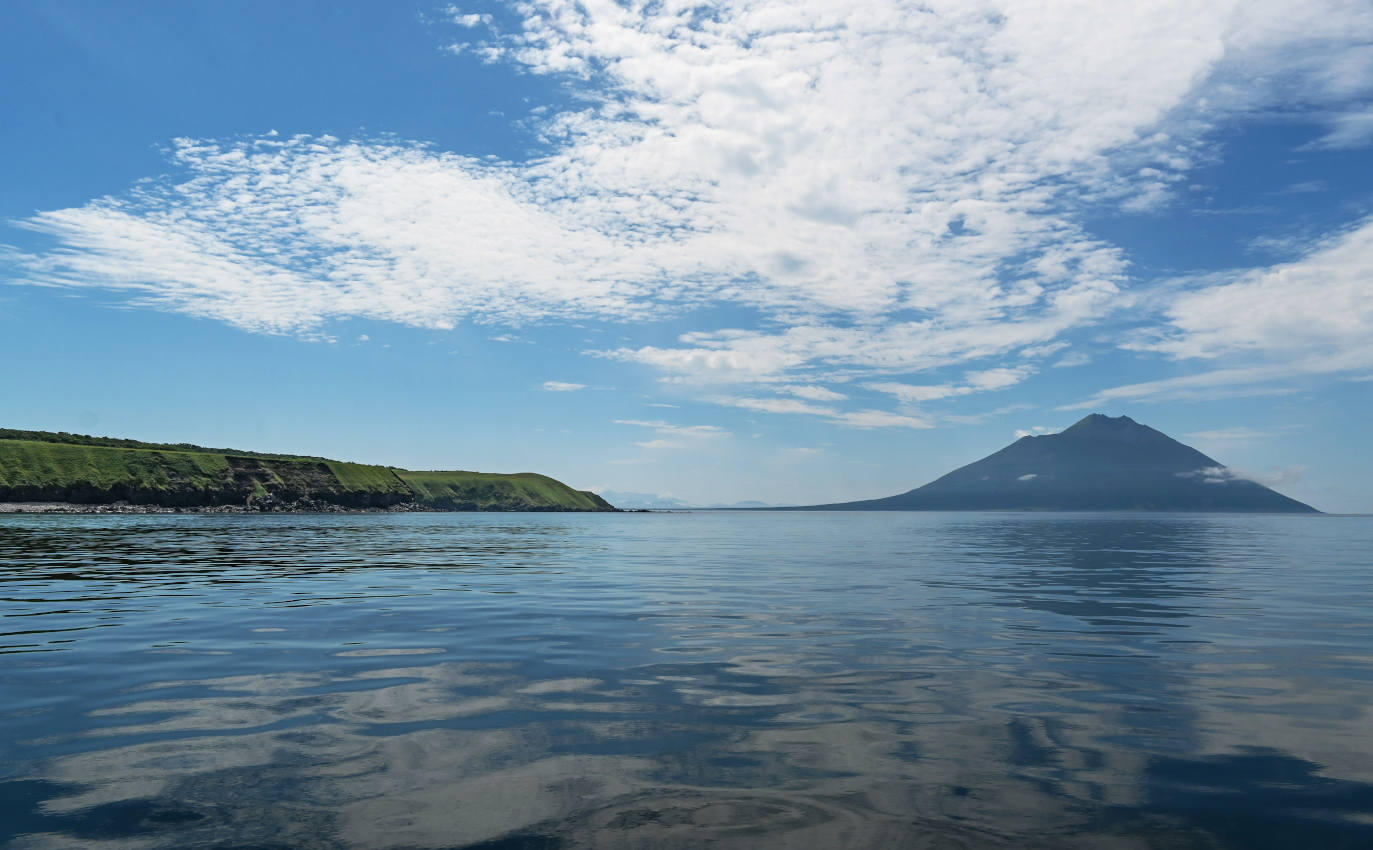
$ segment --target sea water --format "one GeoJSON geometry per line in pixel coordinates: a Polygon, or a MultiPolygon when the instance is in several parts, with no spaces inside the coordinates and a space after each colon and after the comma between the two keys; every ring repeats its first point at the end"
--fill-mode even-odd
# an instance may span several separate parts
{"type": "Polygon", "coordinates": [[[1124,848],[1373,848],[1373,518],[1318,516],[698,512],[607,515],[543,514],[0,516],[0,844],[16,848],[662,848],[1117,847],[1124,848]]]}

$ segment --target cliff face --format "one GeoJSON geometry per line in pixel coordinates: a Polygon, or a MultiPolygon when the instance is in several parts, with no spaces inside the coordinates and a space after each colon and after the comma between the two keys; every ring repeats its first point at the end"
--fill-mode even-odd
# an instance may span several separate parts
{"type": "Polygon", "coordinates": [[[1314,508],[1238,476],[1212,458],[1130,418],[1092,414],[1059,434],[1025,437],[987,457],[953,471],[924,486],[888,498],[820,506],[832,510],[1054,510],[1077,511],[1122,510],[1250,512],[1316,512],[1314,508]]]}
{"type": "Polygon", "coordinates": [[[230,505],[259,511],[353,509],[603,511],[615,509],[596,495],[575,490],[554,479],[530,473],[509,475],[460,471],[415,473],[386,467],[284,455],[275,455],[39,432],[0,431],[0,502],[53,502],[106,505],[118,502],[172,508],[205,508],[230,505]]]}

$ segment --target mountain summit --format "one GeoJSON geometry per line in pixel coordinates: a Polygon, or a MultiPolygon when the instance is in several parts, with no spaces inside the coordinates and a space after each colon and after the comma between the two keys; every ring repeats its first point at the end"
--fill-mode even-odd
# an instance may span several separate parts
{"type": "Polygon", "coordinates": [[[871,500],[817,506],[813,509],[848,510],[1053,510],[1076,511],[1123,510],[1243,512],[1317,512],[1313,508],[1238,475],[1206,455],[1128,417],[1091,414],[1058,434],[1023,437],[992,455],[955,470],[930,483],[899,495],[871,500]]]}

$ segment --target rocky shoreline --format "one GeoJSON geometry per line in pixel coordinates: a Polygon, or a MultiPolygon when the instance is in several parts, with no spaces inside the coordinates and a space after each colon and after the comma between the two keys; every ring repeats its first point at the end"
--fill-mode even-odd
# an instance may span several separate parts
{"type": "Polygon", "coordinates": [[[58,502],[0,502],[0,514],[250,514],[273,513],[376,513],[425,511],[425,509],[412,503],[392,506],[388,508],[349,508],[325,503],[260,505],[162,506],[122,502],[105,504],[85,504],[58,502]]]}
{"type": "Polygon", "coordinates": [[[385,507],[347,507],[319,501],[302,501],[285,503],[263,503],[251,505],[165,506],[120,502],[105,504],[86,504],[55,502],[0,502],[0,514],[335,514],[477,512],[568,512],[567,509],[546,506],[499,509],[495,511],[479,508],[456,510],[431,507],[412,502],[400,503],[385,507]]]}

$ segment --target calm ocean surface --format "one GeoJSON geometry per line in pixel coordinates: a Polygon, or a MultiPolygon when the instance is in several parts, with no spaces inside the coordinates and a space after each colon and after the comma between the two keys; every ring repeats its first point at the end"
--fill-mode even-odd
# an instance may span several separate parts
{"type": "Polygon", "coordinates": [[[1373,848],[1373,518],[1298,516],[698,513],[641,515],[0,516],[0,845],[16,848],[893,848],[898,847],[1373,848]]]}

